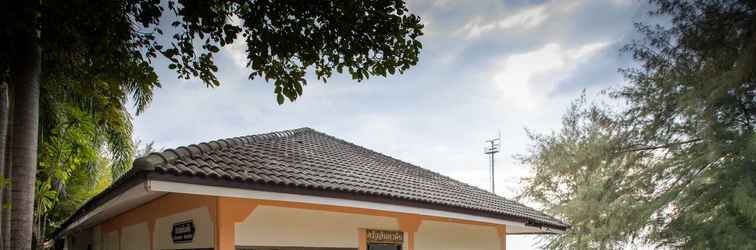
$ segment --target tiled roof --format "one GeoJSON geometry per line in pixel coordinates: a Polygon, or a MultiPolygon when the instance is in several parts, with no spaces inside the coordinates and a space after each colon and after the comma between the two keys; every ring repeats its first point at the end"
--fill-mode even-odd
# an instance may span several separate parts
{"type": "Polygon", "coordinates": [[[541,212],[481,189],[466,184],[437,173],[390,157],[308,128],[301,128],[292,130],[212,141],[151,154],[134,162],[135,171],[144,170],[167,175],[210,178],[232,183],[254,183],[302,189],[346,193],[423,203],[441,207],[461,209],[473,214],[499,215],[509,218],[518,218],[531,224],[564,230],[568,226],[556,219],[541,212]]]}

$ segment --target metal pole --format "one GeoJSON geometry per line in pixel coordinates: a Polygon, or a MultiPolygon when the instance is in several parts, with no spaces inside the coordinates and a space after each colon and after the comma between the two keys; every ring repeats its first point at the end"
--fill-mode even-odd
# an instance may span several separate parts
{"type": "Polygon", "coordinates": [[[495,170],[494,165],[495,167],[494,158],[494,154],[491,154],[491,185],[492,193],[496,194],[495,193],[495,170]]]}
{"type": "Polygon", "coordinates": [[[485,141],[491,145],[484,148],[484,153],[490,155],[490,172],[491,192],[495,194],[495,158],[494,154],[499,152],[500,141],[500,137],[495,139],[485,141]]]}

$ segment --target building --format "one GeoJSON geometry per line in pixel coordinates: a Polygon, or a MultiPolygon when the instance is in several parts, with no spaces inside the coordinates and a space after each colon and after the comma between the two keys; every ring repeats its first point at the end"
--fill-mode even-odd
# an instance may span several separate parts
{"type": "Polygon", "coordinates": [[[107,189],[87,202],[65,223],[57,234],[65,249],[86,250],[240,249],[251,250],[337,250],[348,249],[371,250],[460,250],[493,250],[506,249],[506,236],[512,234],[562,233],[569,225],[543,213],[486,191],[308,128],[292,130],[212,141],[151,154],[135,161],[133,168],[107,189]]]}

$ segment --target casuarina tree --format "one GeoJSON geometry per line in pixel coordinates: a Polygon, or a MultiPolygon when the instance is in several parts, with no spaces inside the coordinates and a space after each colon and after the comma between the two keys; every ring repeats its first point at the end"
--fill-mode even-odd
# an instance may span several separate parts
{"type": "Polygon", "coordinates": [[[563,129],[553,134],[533,135],[535,143],[532,153],[522,156],[523,162],[533,168],[535,174],[528,179],[523,197],[537,201],[553,212],[562,216],[573,226],[566,234],[554,237],[546,246],[551,249],[619,249],[634,243],[684,249],[756,249],[756,126],[756,4],[752,1],[703,1],[653,0],[658,8],[651,14],[666,17],[662,25],[637,24],[644,38],[628,45],[625,50],[636,59],[637,67],[623,70],[629,85],[609,92],[614,102],[624,103],[625,109],[612,111],[579,101],[565,117],[563,129]]]}

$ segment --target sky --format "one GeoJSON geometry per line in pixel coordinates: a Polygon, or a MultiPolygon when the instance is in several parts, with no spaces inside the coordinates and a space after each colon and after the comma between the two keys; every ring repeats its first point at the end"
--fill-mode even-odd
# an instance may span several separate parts
{"type": "MultiPolygon", "coordinates": [[[[216,58],[220,87],[208,88],[199,80],[181,80],[161,62],[156,63],[162,87],[155,92],[153,102],[144,113],[134,118],[134,138],[146,142],[152,141],[161,149],[224,138],[304,127],[309,127],[482,188],[489,189],[489,160],[483,152],[486,140],[501,136],[501,152],[496,155],[496,193],[512,199],[522,187],[522,179],[530,174],[527,166],[520,164],[513,156],[527,154],[532,142],[525,132],[548,133],[560,129],[562,115],[571,103],[585,91],[587,98],[600,98],[600,91],[622,85],[624,81],[617,70],[632,64],[631,56],[620,53],[619,48],[638,37],[632,23],[642,21],[650,8],[645,1],[629,0],[499,1],[477,0],[407,0],[410,11],[420,16],[425,26],[419,64],[401,76],[377,77],[358,83],[347,76],[333,76],[326,85],[310,76],[302,97],[291,103],[277,105],[272,84],[261,80],[248,80],[243,44],[228,45],[216,58]]],[[[537,249],[538,236],[509,236],[508,249],[537,249]]]]}

